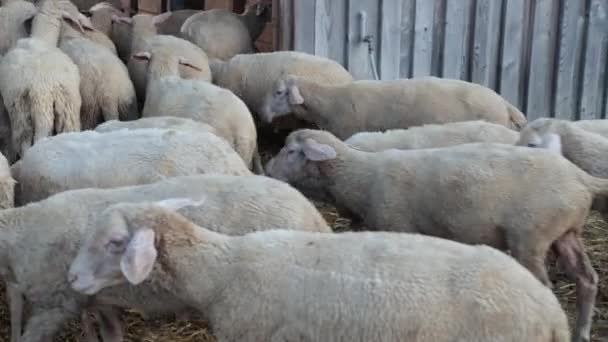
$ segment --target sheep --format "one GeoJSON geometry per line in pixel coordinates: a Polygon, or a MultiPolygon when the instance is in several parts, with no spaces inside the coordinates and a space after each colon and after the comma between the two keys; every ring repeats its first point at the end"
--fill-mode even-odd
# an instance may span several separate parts
{"type": "Polygon", "coordinates": [[[218,341],[373,341],[514,341],[571,341],[567,318],[556,297],[531,274],[509,256],[487,246],[469,246],[442,239],[412,234],[356,232],[329,234],[277,230],[252,233],[241,236],[227,236],[199,226],[174,211],[195,201],[174,199],[153,203],[119,204],[107,207],[95,228],[89,232],[69,270],[68,279],[76,292],[92,295],[106,287],[121,283],[155,285],[204,312],[218,341]],[[459,299],[454,301],[454,287],[459,299]]]}
{"type": "Polygon", "coordinates": [[[69,56],[78,67],[80,75],[80,91],[82,102],[80,116],[82,129],[93,129],[101,122],[109,120],[133,120],[138,118],[137,100],[134,87],[129,77],[127,68],[117,56],[98,44],[87,39],[71,27],[66,27],[59,46],[62,51],[69,56]]]}
{"type": "MultiPolygon", "coordinates": [[[[113,22],[112,17],[115,16],[119,17],[124,16],[128,16],[128,14],[122,11],[118,8],[107,2],[101,2],[96,4],[89,9],[90,16],[90,20],[94,28],[103,33],[107,36],[110,37],[112,33],[112,24],[113,22]]],[[[130,38],[129,40],[128,40],[130,45],[130,38]]]]}
{"type": "Polygon", "coordinates": [[[8,160],[4,155],[0,154],[0,210],[6,209],[14,207],[14,190],[16,182],[12,176],[11,171],[8,160]]]}
{"type": "MultiPolygon", "coordinates": [[[[446,238],[469,244],[485,244],[508,251],[547,286],[552,286],[543,262],[550,247],[556,252],[569,277],[576,280],[578,317],[576,328],[577,341],[588,341],[597,290],[598,277],[584,250],[581,234],[593,198],[608,196],[608,180],[592,177],[556,152],[504,144],[474,143],[444,148],[413,150],[389,150],[381,152],[365,152],[351,148],[329,132],[312,130],[300,130],[288,135],[284,148],[266,165],[266,172],[269,176],[317,191],[320,196],[325,194],[334,199],[338,208],[351,213],[368,227],[390,231],[413,232],[446,238]]],[[[553,143],[548,148],[559,148],[559,136],[552,136],[553,143]]]]}
{"type": "Polygon", "coordinates": [[[80,80],[78,68],[67,55],[57,48],[62,18],[77,22],[70,14],[62,9],[58,2],[47,0],[40,5],[41,11],[33,18],[31,38],[20,39],[15,46],[4,56],[0,65],[0,91],[10,120],[13,149],[19,157],[23,157],[24,152],[37,142],[50,135],[80,130],[80,115],[81,99],[79,89],[80,80]]]}
{"type": "Polygon", "coordinates": [[[14,46],[19,39],[24,38],[28,36],[28,28],[31,24],[31,21],[37,12],[35,5],[30,2],[18,0],[7,2],[3,2],[0,8],[0,56],[5,54],[10,48],[14,46]]]}
{"type": "Polygon", "coordinates": [[[491,123],[483,121],[466,121],[461,122],[448,123],[441,125],[426,125],[414,127],[407,129],[395,129],[384,132],[365,132],[357,133],[348,138],[345,143],[355,148],[369,152],[378,152],[392,148],[408,150],[413,149],[434,148],[450,146],[476,142],[493,142],[498,143],[513,144],[519,139],[519,133],[501,125],[491,123]]]}
{"type": "Polygon", "coordinates": [[[342,84],[352,82],[353,78],[346,69],[338,63],[332,60],[299,52],[289,51],[279,51],[275,52],[237,55],[226,62],[211,58],[210,65],[214,83],[219,86],[230,90],[238,96],[247,104],[251,111],[258,114],[263,111],[264,97],[271,88],[275,79],[285,72],[295,75],[306,76],[327,84],[342,84]]]}
{"type": "MultiPolygon", "coordinates": [[[[595,125],[594,121],[600,120],[589,120],[592,122],[573,122],[569,121],[545,118],[541,118],[531,122],[522,129],[519,139],[515,145],[537,148],[545,141],[555,134],[559,135],[561,140],[561,146],[560,153],[569,160],[591,175],[602,178],[608,178],[608,162],[604,160],[604,156],[608,153],[608,137],[597,134],[586,129],[601,131],[602,127],[601,123],[595,125]]],[[[601,212],[608,222],[608,204],[605,199],[599,198],[594,201],[593,208],[601,212]]]]}
{"type": "Polygon", "coordinates": [[[257,148],[257,133],[253,118],[246,105],[235,95],[230,91],[201,80],[185,80],[180,77],[179,66],[187,67],[197,70],[198,66],[192,63],[185,57],[178,57],[172,52],[167,52],[164,47],[157,47],[147,51],[136,52],[133,56],[132,60],[143,60],[148,64],[147,77],[148,82],[147,95],[141,117],[163,116],[168,115],[189,118],[209,124],[216,129],[217,134],[227,140],[248,166],[253,165],[257,174],[263,172],[257,148]]]}
{"type": "Polygon", "coordinates": [[[166,35],[157,35],[157,26],[168,17],[162,15],[158,16],[153,16],[145,14],[139,14],[130,18],[126,17],[113,17],[114,22],[113,27],[116,27],[116,31],[117,41],[124,41],[124,36],[130,36],[131,43],[128,51],[124,52],[128,54],[127,61],[130,76],[133,81],[138,99],[141,101],[145,100],[146,83],[146,71],[148,66],[145,61],[131,58],[132,53],[154,49],[162,47],[165,51],[180,55],[186,58],[198,67],[198,70],[185,67],[180,67],[180,74],[182,78],[189,79],[198,79],[210,82],[212,78],[206,53],[195,45],[188,41],[177,37],[166,35]],[[121,26],[123,31],[119,32],[121,26]]]}
{"type": "MultiPolygon", "coordinates": [[[[155,201],[178,197],[198,199],[204,198],[204,203],[196,208],[184,208],[181,212],[196,223],[227,234],[243,234],[247,232],[270,229],[286,229],[330,232],[329,227],[315,207],[297,191],[285,183],[259,176],[198,175],[194,176],[173,178],[152,184],[110,189],[84,189],[65,192],[23,207],[0,211],[0,274],[12,284],[12,289],[23,294],[34,310],[26,325],[21,342],[41,341],[45,337],[51,337],[64,321],[75,318],[91,298],[77,295],[70,287],[66,279],[68,269],[86,232],[92,229],[102,211],[109,205],[124,202],[155,201]]],[[[155,305],[152,309],[168,311],[181,305],[178,300],[165,297],[158,293],[145,297],[145,287],[140,286],[138,292],[122,285],[122,290],[118,287],[101,292],[97,297],[105,303],[116,301],[128,307],[136,307],[144,310],[155,305]]],[[[11,322],[18,321],[21,316],[18,311],[11,318],[11,322]]]]}
{"type": "Polygon", "coordinates": [[[242,160],[224,140],[210,133],[165,129],[142,129],[133,131],[125,130],[103,133],[88,131],[60,135],[42,141],[26,153],[24,157],[12,167],[13,175],[18,182],[17,201],[20,205],[43,199],[58,192],[89,187],[105,188],[150,183],[169,177],[208,173],[218,173],[236,175],[246,175],[251,174],[242,160]]]}
{"type": "Polygon", "coordinates": [[[604,119],[596,119],[594,120],[591,119],[587,120],[582,120],[572,121],[572,125],[583,129],[587,131],[601,135],[608,138],[608,120],[604,119]]]}
{"type": "Polygon", "coordinates": [[[387,129],[404,128],[426,124],[439,124],[458,121],[483,120],[518,129],[526,122],[525,116],[516,108],[491,89],[480,85],[459,80],[445,79],[430,77],[385,81],[375,81],[365,80],[339,85],[327,85],[311,79],[290,75],[285,75],[278,79],[264,97],[265,101],[261,115],[262,120],[270,124],[274,118],[293,112],[298,118],[315,124],[320,128],[330,131],[341,139],[345,139],[358,132],[365,131],[382,131],[387,129]]]}
{"type": "Polygon", "coordinates": [[[181,36],[194,43],[206,52],[209,58],[216,58],[222,60],[226,60],[238,54],[250,53],[254,52],[254,43],[263,31],[267,22],[270,21],[271,11],[266,5],[257,4],[248,6],[243,14],[238,15],[229,10],[223,9],[213,9],[195,14],[186,19],[181,28],[181,36]],[[222,39],[217,39],[217,37],[222,37],[222,39]]]}
{"type": "Polygon", "coordinates": [[[185,10],[170,11],[157,15],[157,20],[159,23],[157,26],[158,33],[164,35],[173,35],[171,36],[181,37],[180,31],[183,24],[187,19],[193,15],[201,12],[200,10],[184,9],[185,10]]]}
{"type": "Polygon", "coordinates": [[[96,127],[95,131],[100,133],[109,132],[125,129],[130,130],[153,128],[164,128],[202,132],[206,132],[218,135],[216,129],[209,125],[204,123],[185,118],[166,116],[143,118],[131,121],[120,121],[116,120],[108,121],[96,127]]]}

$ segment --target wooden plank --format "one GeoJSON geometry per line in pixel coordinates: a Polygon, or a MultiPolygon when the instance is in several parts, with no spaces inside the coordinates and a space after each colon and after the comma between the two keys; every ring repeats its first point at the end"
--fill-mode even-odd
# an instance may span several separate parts
{"type": "Polygon", "coordinates": [[[432,38],[433,38],[434,7],[435,2],[426,0],[428,1],[416,1],[415,10],[415,31],[413,55],[414,55],[413,64],[413,71],[412,73],[414,77],[423,76],[427,76],[431,74],[433,46],[432,38]]]}
{"type": "Polygon", "coordinates": [[[370,58],[368,52],[368,45],[361,40],[364,38],[361,34],[373,36],[374,52],[373,58],[377,58],[379,12],[379,3],[376,1],[360,0],[350,0],[348,3],[348,49],[347,68],[351,73],[355,79],[373,79],[373,73],[370,64],[370,58]],[[365,14],[365,24],[361,20],[361,14],[365,14]]]}
{"type": "Polygon", "coordinates": [[[431,66],[431,75],[440,77],[442,72],[443,54],[443,44],[445,33],[446,11],[446,0],[434,0],[435,3],[433,21],[432,53],[431,66]]]}
{"type": "Polygon", "coordinates": [[[497,89],[498,54],[499,46],[502,2],[501,0],[477,0],[476,4],[474,36],[472,56],[472,67],[471,78],[473,82],[486,86],[493,89],[497,89]]]}
{"type": "Polygon", "coordinates": [[[400,78],[409,78],[412,76],[413,56],[414,29],[415,17],[415,6],[416,0],[402,0],[401,17],[401,28],[400,51],[400,78]]]}
{"type": "Polygon", "coordinates": [[[558,15],[557,11],[559,3],[553,0],[537,0],[534,9],[534,22],[532,47],[530,63],[528,91],[527,114],[529,120],[533,120],[540,117],[550,117],[552,113],[552,97],[553,73],[555,50],[556,45],[557,21],[558,15]]]}
{"type": "Polygon", "coordinates": [[[601,118],[602,112],[606,68],[606,47],[608,31],[608,22],[607,13],[608,7],[607,0],[592,0],[589,15],[589,24],[587,34],[587,46],[584,64],[583,83],[580,110],[580,119],[594,119],[601,118]]]}
{"type": "Polygon", "coordinates": [[[302,1],[294,0],[293,4],[294,12],[294,50],[314,54],[315,52],[315,25],[311,24],[316,20],[315,9],[315,1],[313,0],[302,1]]]}
{"type": "Polygon", "coordinates": [[[560,28],[558,66],[557,64],[555,107],[555,117],[562,119],[568,119],[572,120],[576,119],[577,107],[577,100],[581,59],[583,48],[582,49],[585,15],[585,5],[583,1],[577,0],[564,0],[562,6],[560,28]]]}
{"type": "Polygon", "coordinates": [[[469,47],[470,35],[470,19],[472,0],[447,0],[446,7],[446,20],[444,44],[444,52],[442,76],[447,78],[467,80],[468,70],[469,47]]]}
{"type": "Polygon", "coordinates": [[[524,56],[523,52],[524,44],[524,28],[522,24],[524,22],[526,7],[526,0],[507,0],[505,11],[505,19],[503,31],[502,48],[502,59],[501,70],[500,91],[501,95],[511,103],[519,108],[523,106],[523,88],[524,81],[523,72],[524,56]]]}
{"type": "Polygon", "coordinates": [[[381,24],[381,29],[379,51],[379,75],[382,80],[396,79],[400,77],[400,49],[401,29],[400,27],[402,14],[400,0],[381,0],[381,7],[380,16],[381,24]]]}
{"type": "Polygon", "coordinates": [[[278,33],[278,39],[279,43],[278,46],[278,50],[293,50],[293,30],[294,32],[293,1],[295,0],[276,0],[279,4],[279,18],[281,19],[276,21],[278,26],[274,28],[278,33]]]}
{"type": "Polygon", "coordinates": [[[316,0],[315,42],[315,54],[333,59],[345,66],[346,61],[346,46],[345,42],[346,38],[346,0],[316,0]]]}

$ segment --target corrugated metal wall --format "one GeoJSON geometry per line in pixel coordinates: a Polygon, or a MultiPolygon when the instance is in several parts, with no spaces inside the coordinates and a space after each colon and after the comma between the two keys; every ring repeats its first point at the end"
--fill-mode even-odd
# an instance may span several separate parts
{"type": "Polygon", "coordinates": [[[529,118],[552,116],[563,118],[605,118],[608,111],[608,98],[607,94],[608,0],[279,0],[282,29],[280,40],[283,47],[329,57],[342,63],[359,79],[369,79],[373,77],[367,46],[361,35],[371,35],[374,49],[372,53],[381,79],[430,75],[468,80],[493,88],[526,112],[529,118]]]}

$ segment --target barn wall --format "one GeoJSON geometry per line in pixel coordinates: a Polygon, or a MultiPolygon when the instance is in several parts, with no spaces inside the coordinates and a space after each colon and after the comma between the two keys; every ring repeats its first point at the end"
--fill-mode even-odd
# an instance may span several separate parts
{"type": "Polygon", "coordinates": [[[467,80],[491,87],[525,111],[530,119],[551,116],[562,118],[605,118],[608,110],[607,82],[608,0],[336,0],[279,0],[281,31],[277,36],[281,49],[293,49],[329,57],[343,64],[359,79],[370,79],[374,77],[372,59],[381,79],[405,78],[429,75],[467,80]],[[371,54],[365,37],[371,38],[372,49],[371,54]]]}

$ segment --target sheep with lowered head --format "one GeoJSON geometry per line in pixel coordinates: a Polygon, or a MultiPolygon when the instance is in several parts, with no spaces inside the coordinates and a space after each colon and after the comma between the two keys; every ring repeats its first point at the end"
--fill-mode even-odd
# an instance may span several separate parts
{"type": "Polygon", "coordinates": [[[227,61],[211,60],[210,65],[213,76],[213,82],[219,86],[230,90],[242,99],[249,107],[251,111],[259,114],[263,112],[264,98],[273,86],[275,80],[285,73],[312,78],[325,84],[342,84],[352,82],[353,77],[343,66],[333,60],[300,52],[288,51],[277,51],[275,52],[236,55],[227,61]]]}
{"type": "Polygon", "coordinates": [[[112,33],[113,16],[121,17],[122,16],[128,16],[128,13],[124,12],[118,8],[107,2],[99,2],[91,7],[89,10],[90,16],[90,20],[94,28],[105,34],[106,36],[111,37],[112,33]]]}
{"type": "Polygon", "coordinates": [[[340,138],[345,139],[358,132],[367,131],[377,131],[423,125],[475,120],[482,120],[517,129],[525,125],[526,119],[520,111],[491,89],[480,85],[463,81],[430,77],[385,81],[375,81],[365,80],[339,85],[327,85],[312,79],[290,75],[285,75],[275,80],[274,86],[270,88],[264,96],[264,105],[260,116],[266,122],[271,122],[277,117],[291,113],[300,119],[313,123],[322,129],[328,130],[340,138]]]}
{"type": "Polygon", "coordinates": [[[174,199],[155,203],[119,204],[107,208],[96,228],[91,231],[70,268],[68,277],[74,290],[91,295],[106,287],[121,283],[137,285],[152,284],[191,304],[205,314],[218,341],[368,341],[372,340],[429,342],[454,341],[523,341],[570,342],[570,334],[565,314],[555,296],[526,270],[509,256],[487,246],[469,246],[438,238],[411,234],[353,232],[337,234],[324,234],[278,230],[252,233],[241,236],[226,236],[199,226],[174,211],[194,201],[174,199]]]}
{"type": "Polygon", "coordinates": [[[218,173],[236,175],[246,175],[251,174],[242,160],[224,140],[211,133],[166,129],[142,129],[133,131],[125,130],[103,133],[91,131],[59,135],[42,141],[32,149],[17,163],[13,167],[13,175],[18,182],[17,202],[23,204],[38,201],[58,192],[89,187],[106,188],[149,183],[176,176],[209,173],[218,173]]]}
{"type": "Polygon", "coordinates": [[[30,38],[20,39],[15,46],[4,56],[0,65],[0,93],[7,109],[11,127],[13,148],[20,157],[34,144],[49,135],[80,130],[80,116],[81,98],[79,89],[80,81],[78,68],[67,55],[57,48],[60,32],[60,28],[62,20],[78,21],[73,15],[65,10],[61,1],[45,0],[40,4],[40,11],[35,16],[32,22],[32,33],[30,38]]]}
{"type": "Polygon", "coordinates": [[[153,128],[157,128],[183,130],[212,133],[217,135],[216,129],[207,124],[186,118],[173,117],[169,116],[159,116],[157,117],[141,118],[136,120],[126,121],[112,120],[99,125],[95,129],[95,131],[100,133],[109,132],[126,129],[127,130],[132,130],[153,128]]]}
{"type": "Polygon", "coordinates": [[[62,51],[67,54],[78,67],[80,74],[80,92],[82,100],[81,113],[81,126],[82,130],[93,129],[101,122],[111,120],[133,120],[139,117],[134,86],[129,77],[127,68],[117,56],[102,46],[86,38],[77,30],[69,24],[63,24],[62,39],[59,46],[62,51]]]}
{"type": "MultiPolygon", "coordinates": [[[[608,196],[608,180],[592,177],[557,153],[504,144],[476,143],[436,149],[404,150],[393,149],[381,152],[365,152],[351,148],[329,132],[311,130],[300,130],[288,135],[284,148],[265,166],[268,175],[298,186],[302,184],[334,199],[337,206],[363,220],[367,227],[392,231],[413,232],[446,238],[469,244],[485,244],[508,251],[545,284],[551,286],[545,265],[545,258],[550,248],[556,251],[566,272],[577,284],[577,316],[576,331],[577,341],[588,341],[597,291],[598,277],[591,265],[583,247],[582,230],[593,199],[608,196]]],[[[554,135],[555,144],[558,149],[559,137],[554,135]]]]}
{"type": "Polygon", "coordinates": [[[179,65],[180,77],[187,79],[196,79],[211,82],[212,78],[208,58],[205,52],[197,46],[186,40],[177,37],[166,35],[157,35],[157,26],[164,17],[165,21],[167,17],[143,14],[139,14],[130,18],[126,17],[115,17],[116,22],[114,26],[125,26],[130,29],[131,42],[128,53],[127,62],[129,73],[135,87],[137,96],[140,101],[144,101],[147,84],[146,74],[149,67],[147,60],[130,58],[132,54],[143,51],[147,51],[161,49],[165,52],[183,57],[196,67],[196,69],[179,65]]]}
{"type": "Polygon", "coordinates": [[[434,148],[450,146],[476,142],[492,142],[499,143],[514,144],[519,137],[518,132],[497,124],[481,121],[464,121],[437,125],[433,124],[411,127],[408,129],[394,129],[383,132],[361,132],[353,135],[344,142],[353,147],[364,151],[373,152],[377,152],[393,148],[406,150],[413,149],[434,148]]]}
{"type": "Polygon", "coordinates": [[[257,133],[253,118],[246,105],[234,94],[230,91],[201,80],[186,80],[180,77],[179,70],[180,66],[198,69],[198,66],[186,58],[178,56],[173,52],[165,51],[164,47],[157,47],[146,51],[138,52],[133,55],[134,60],[146,60],[148,64],[147,78],[148,82],[147,93],[142,115],[144,117],[162,116],[166,115],[189,118],[208,124],[215,128],[216,132],[227,141],[243,159],[247,165],[253,166],[257,174],[263,172],[257,148],[257,133]]]}
{"type": "MultiPolygon", "coordinates": [[[[603,136],[592,131],[601,132],[602,127],[601,123],[594,125],[590,122],[583,123],[561,120],[545,118],[541,118],[533,121],[524,127],[521,132],[517,145],[538,148],[542,148],[544,143],[553,135],[558,134],[561,140],[561,147],[560,152],[569,160],[591,175],[603,178],[608,178],[608,162],[604,159],[608,152],[608,136],[603,136]]],[[[608,221],[608,202],[603,198],[599,198],[594,201],[593,208],[601,212],[608,221]]]]}
{"type": "MultiPolygon", "coordinates": [[[[95,298],[80,296],[68,287],[67,272],[85,235],[95,226],[103,210],[109,205],[126,202],[156,201],[178,197],[184,197],[203,202],[195,207],[184,208],[179,211],[193,222],[228,235],[238,235],[253,231],[276,229],[303,230],[317,232],[327,232],[331,231],[317,209],[303,196],[289,185],[266,177],[252,176],[200,175],[173,178],[152,184],[109,189],[85,189],[63,192],[45,200],[14,209],[0,211],[0,275],[10,280],[15,294],[21,293],[34,310],[26,323],[21,341],[36,342],[51,338],[64,322],[77,317],[91,299],[106,306],[113,305],[137,309],[144,312],[180,312],[190,305],[152,285],[139,286],[136,291],[126,286],[115,287],[100,292],[95,298]]],[[[11,310],[11,322],[20,323],[21,312],[11,310]]],[[[16,324],[16,336],[21,335],[21,324],[16,324]]]]}
{"type": "Polygon", "coordinates": [[[243,14],[238,15],[231,11],[226,9],[214,9],[198,13],[191,16],[185,21],[181,27],[181,36],[186,39],[192,42],[204,50],[211,59],[215,58],[223,60],[226,60],[238,54],[250,53],[254,52],[254,43],[261,34],[264,29],[271,18],[271,11],[268,5],[258,4],[248,5],[243,14]]]}

